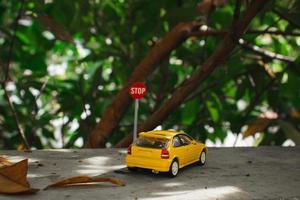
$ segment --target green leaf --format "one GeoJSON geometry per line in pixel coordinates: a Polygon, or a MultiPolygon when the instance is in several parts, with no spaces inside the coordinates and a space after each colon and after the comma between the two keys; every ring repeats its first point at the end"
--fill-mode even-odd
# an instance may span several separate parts
{"type": "Polygon", "coordinates": [[[191,125],[195,119],[198,113],[199,109],[199,102],[196,98],[195,100],[190,101],[184,105],[185,106],[181,109],[182,111],[182,124],[185,125],[191,125]]]}
{"type": "Polygon", "coordinates": [[[209,101],[207,101],[206,104],[208,110],[212,119],[214,122],[218,122],[219,118],[219,114],[218,110],[213,102],[209,101]]]}

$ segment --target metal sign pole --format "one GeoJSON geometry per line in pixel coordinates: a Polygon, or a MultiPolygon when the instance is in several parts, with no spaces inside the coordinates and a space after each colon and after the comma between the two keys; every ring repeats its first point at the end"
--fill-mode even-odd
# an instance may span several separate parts
{"type": "Polygon", "coordinates": [[[137,129],[138,115],[139,103],[139,99],[135,99],[135,105],[134,120],[134,127],[133,140],[134,142],[137,138],[137,129]]]}

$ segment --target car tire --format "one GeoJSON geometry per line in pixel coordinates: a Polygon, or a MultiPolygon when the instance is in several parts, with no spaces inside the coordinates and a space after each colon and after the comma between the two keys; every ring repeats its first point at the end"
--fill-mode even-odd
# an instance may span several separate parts
{"type": "Polygon", "coordinates": [[[168,173],[171,178],[172,176],[172,178],[177,176],[179,171],[179,164],[177,160],[175,160],[177,159],[173,160],[170,166],[169,171],[168,173]]]}
{"type": "Polygon", "coordinates": [[[138,168],[134,167],[127,167],[130,172],[134,172],[138,171],[138,168]]]}
{"type": "Polygon", "coordinates": [[[205,150],[201,150],[203,151],[200,153],[198,164],[201,166],[203,166],[206,162],[206,154],[205,150]]]}

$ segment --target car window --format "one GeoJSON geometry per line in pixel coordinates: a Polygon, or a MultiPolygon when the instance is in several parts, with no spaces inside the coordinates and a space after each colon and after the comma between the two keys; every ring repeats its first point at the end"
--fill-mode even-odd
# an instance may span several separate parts
{"type": "Polygon", "coordinates": [[[184,135],[179,135],[179,137],[183,145],[187,145],[191,144],[191,140],[188,136],[184,135]]]}
{"type": "Polygon", "coordinates": [[[181,144],[180,140],[178,136],[175,136],[173,139],[173,145],[174,147],[178,147],[182,145],[181,144]]]}
{"type": "Polygon", "coordinates": [[[188,138],[189,138],[190,141],[193,141],[194,140],[191,136],[187,135],[183,135],[186,136],[188,138]]]}
{"type": "Polygon", "coordinates": [[[158,138],[145,137],[141,137],[137,139],[135,143],[136,145],[136,146],[148,148],[151,148],[164,149],[168,147],[169,141],[168,139],[158,138]]]}

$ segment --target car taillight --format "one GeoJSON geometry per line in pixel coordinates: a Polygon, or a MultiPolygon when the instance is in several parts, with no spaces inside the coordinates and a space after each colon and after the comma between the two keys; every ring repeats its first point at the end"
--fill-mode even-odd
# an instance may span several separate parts
{"type": "Polygon", "coordinates": [[[164,159],[168,159],[169,157],[169,151],[165,149],[164,148],[161,152],[161,158],[164,159]]]}
{"type": "Polygon", "coordinates": [[[131,155],[131,150],[132,146],[130,145],[127,150],[127,154],[131,155]]]}

